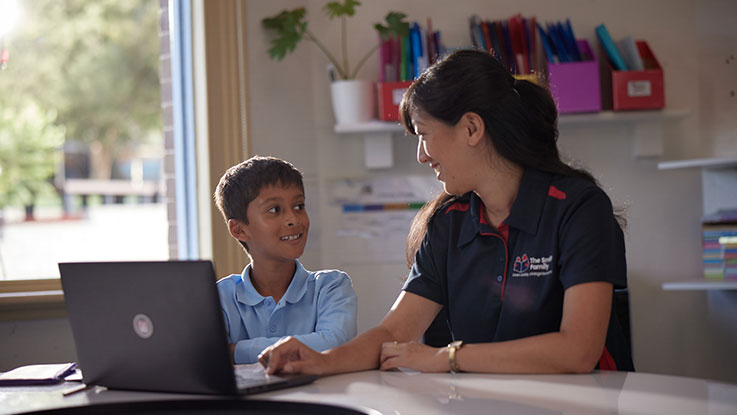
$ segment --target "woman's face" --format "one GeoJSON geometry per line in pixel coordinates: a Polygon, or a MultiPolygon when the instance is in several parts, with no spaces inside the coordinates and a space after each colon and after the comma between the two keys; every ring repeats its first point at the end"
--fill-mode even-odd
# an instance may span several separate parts
{"type": "Polygon", "coordinates": [[[464,139],[461,125],[451,126],[428,115],[422,111],[411,111],[411,117],[418,140],[417,153],[417,161],[421,164],[427,164],[435,171],[437,179],[443,183],[445,191],[450,194],[462,194],[472,190],[465,179],[469,170],[468,158],[465,156],[467,147],[464,139]]]}

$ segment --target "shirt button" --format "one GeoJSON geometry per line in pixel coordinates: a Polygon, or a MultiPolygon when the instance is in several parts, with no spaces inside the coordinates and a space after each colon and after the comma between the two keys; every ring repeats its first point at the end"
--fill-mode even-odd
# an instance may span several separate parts
{"type": "Polygon", "coordinates": [[[500,274],[497,278],[498,283],[499,282],[502,282],[503,280],[503,278],[500,274]]]}
{"type": "Polygon", "coordinates": [[[271,327],[270,328],[270,332],[272,333],[276,332],[276,328],[277,327],[273,326],[271,327]]]}

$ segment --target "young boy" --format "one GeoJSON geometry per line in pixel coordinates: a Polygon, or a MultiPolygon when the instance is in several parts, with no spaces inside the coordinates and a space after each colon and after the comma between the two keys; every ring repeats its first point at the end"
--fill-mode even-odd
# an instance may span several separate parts
{"type": "Polygon", "coordinates": [[[260,352],[283,337],[292,335],[318,352],[341,345],[356,335],[357,298],[348,275],[338,270],[307,271],[298,260],[305,248],[309,227],[309,220],[305,207],[304,187],[301,173],[291,164],[278,158],[255,156],[228,169],[220,180],[215,193],[215,201],[227,224],[230,234],[243,246],[251,261],[240,274],[234,274],[219,280],[217,284],[231,347],[234,364],[255,363],[260,352]]]}

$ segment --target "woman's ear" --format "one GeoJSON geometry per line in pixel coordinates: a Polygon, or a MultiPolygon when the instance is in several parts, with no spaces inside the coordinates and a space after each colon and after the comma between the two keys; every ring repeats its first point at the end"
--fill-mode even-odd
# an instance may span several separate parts
{"type": "Polygon", "coordinates": [[[248,227],[242,221],[235,219],[228,219],[228,223],[227,221],[229,231],[232,237],[239,241],[248,242],[250,239],[250,234],[248,231],[248,227]]]}
{"type": "Polygon", "coordinates": [[[482,118],[477,114],[473,112],[467,112],[462,116],[461,121],[463,123],[464,133],[466,135],[467,141],[470,146],[474,147],[481,143],[485,134],[485,125],[482,118]]]}

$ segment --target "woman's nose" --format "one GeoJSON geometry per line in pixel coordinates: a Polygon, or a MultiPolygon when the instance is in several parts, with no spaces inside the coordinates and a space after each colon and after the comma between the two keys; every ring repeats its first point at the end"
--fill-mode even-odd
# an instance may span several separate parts
{"type": "Polygon", "coordinates": [[[423,164],[428,163],[430,159],[429,158],[426,152],[424,147],[423,140],[419,139],[421,140],[418,140],[417,151],[417,155],[416,157],[419,164],[423,164]]]}

